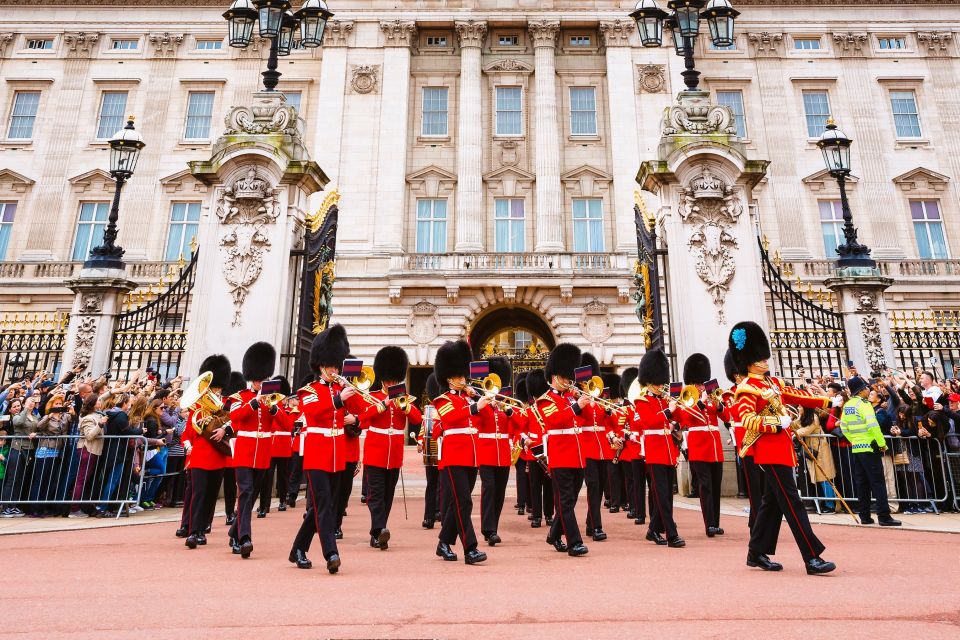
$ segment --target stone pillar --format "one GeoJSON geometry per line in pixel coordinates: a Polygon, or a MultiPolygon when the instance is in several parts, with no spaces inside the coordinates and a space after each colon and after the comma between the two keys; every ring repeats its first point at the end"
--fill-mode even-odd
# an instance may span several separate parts
{"type": "Polygon", "coordinates": [[[541,253],[555,253],[564,251],[563,229],[573,225],[565,225],[562,217],[563,203],[560,179],[560,125],[558,118],[556,91],[555,47],[560,24],[553,21],[529,22],[529,29],[535,50],[536,95],[535,100],[535,144],[536,200],[536,232],[535,251],[541,253]]]}
{"type": "Polygon", "coordinates": [[[375,253],[392,254],[401,252],[404,218],[406,185],[405,176],[408,134],[408,120],[410,97],[410,71],[411,55],[410,48],[416,38],[416,26],[414,22],[397,20],[380,22],[385,38],[377,165],[376,212],[373,227],[375,253]]]}
{"type": "Polygon", "coordinates": [[[281,92],[254,93],[252,106],[234,107],[228,116],[226,132],[215,142],[210,160],[190,162],[193,177],[212,187],[198,228],[199,261],[190,314],[188,341],[182,371],[193,372],[206,355],[223,352],[237,368],[248,345],[261,339],[280,347],[290,321],[291,298],[294,289],[289,266],[291,247],[299,240],[308,197],[326,186],[328,179],[317,164],[309,159],[293,108],[285,104],[281,92]]]}
{"type": "Polygon", "coordinates": [[[461,52],[461,69],[459,87],[457,143],[456,247],[455,252],[483,252],[483,234],[484,228],[482,178],[481,50],[487,30],[487,23],[469,21],[455,23],[461,52]]]}
{"type": "Polygon", "coordinates": [[[613,171],[613,212],[615,251],[629,253],[636,251],[633,199],[635,172],[640,163],[637,109],[632,51],[629,38],[630,34],[636,27],[629,21],[616,20],[611,22],[600,22],[600,29],[606,48],[607,83],[609,99],[610,129],[610,143],[613,171]]]}
{"type": "Polygon", "coordinates": [[[893,284],[894,280],[877,275],[841,275],[825,280],[825,286],[836,294],[839,311],[843,317],[849,357],[865,378],[872,372],[882,374],[885,368],[892,365],[895,361],[889,320],[884,298],[884,291],[893,284]]]}
{"type": "MultiPolygon", "coordinates": [[[[354,21],[333,20],[328,24],[323,47],[318,97],[322,106],[321,117],[315,121],[313,147],[317,162],[326,170],[332,184],[337,184],[340,173],[341,147],[343,128],[344,106],[346,91],[347,61],[347,41],[354,28],[354,21]]],[[[311,198],[311,211],[318,207],[323,196],[318,195],[311,198]]]]}
{"type": "Polygon", "coordinates": [[[82,269],[79,278],[65,282],[75,295],[69,322],[63,359],[63,369],[82,367],[96,376],[110,370],[115,320],[122,311],[122,297],[136,287],[135,283],[127,279],[124,269],[82,269]]]}

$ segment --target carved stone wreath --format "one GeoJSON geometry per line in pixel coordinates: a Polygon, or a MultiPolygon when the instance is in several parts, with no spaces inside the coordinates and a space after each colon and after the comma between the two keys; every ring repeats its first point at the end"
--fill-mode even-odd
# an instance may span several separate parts
{"type": "Polygon", "coordinates": [[[98,324],[97,318],[90,316],[85,316],[80,319],[75,340],[75,346],[72,364],[72,368],[87,368],[93,356],[95,338],[98,324]]]}
{"type": "Polygon", "coordinates": [[[865,347],[867,361],[872,372],[882,372],[887,366],[887,364],[882,342],[880,323],[876,316],[870,316],[862,319],[860,325],[865,347]]]}
{"type": "Polygon", "coordinates": [[[641,93],[666,93],[666,88],[665,65],[655,64],[646,64],[642,65],[638,65],[639,87],[641,93]]]}
{"type": "Polygon", "coordinates": [[[359,94],[366,94],[375,93],[378,87],[380,65],[357,65],[351,67],[351,87],[353,91],[359,94]]]}

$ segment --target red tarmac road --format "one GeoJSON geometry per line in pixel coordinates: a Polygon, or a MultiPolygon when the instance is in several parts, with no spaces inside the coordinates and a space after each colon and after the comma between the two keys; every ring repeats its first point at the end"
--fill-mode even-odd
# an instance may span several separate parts
{"type": "Polygon", "coordinates": [[[531,530],[526,519],[507,509],[500,528],[503,544],[487,551],[490,559],[480,567],[458,563],[445,563],[434,555],[437,530],[421,530],[422,498],[410,500],[410,520],[404,521],[399,495],[392,514],[390,550],[368,548],[368,512],[353,495],[340,548],[343,564],[340,575],[327,574],[317,540],[310,555],[317,565],[310,571],[298,570],[285,559],[304,510],[299,508],[254,521],[255,551],[246,562],[229,552],[222,518],[218,517],[208,546],[190,552],[174,534],[175,524],[161,524],[1,537],[4,576],[0,637],[45,638],[307,638],[656,638],[813,637],[928,639],[960,637],[960,535],[830,526],[816,528],[829,549],[824,555],[840,567],[830,576],[808,577],[785,524],[777,557],[786,569],[771,575],[745,566],[746,518],[725,517],[726,536],[706,539],[698,511],[677,510],[677,518],[688,548],[671,549],[640,541],[645,527],[635,525],[622,514],[603,514],[609,541],[589,542],[590,554],[580,559],[557,553],[544,542],[546,529],[531,530]]]}

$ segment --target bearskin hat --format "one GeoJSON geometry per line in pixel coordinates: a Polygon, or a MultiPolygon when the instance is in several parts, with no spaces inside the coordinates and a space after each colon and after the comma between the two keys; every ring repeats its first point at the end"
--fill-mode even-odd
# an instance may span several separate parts
{"type": "Polygon", "coordinates": [[[284,376],[280,375],[272,379],[280,382],[280,388],[279,393],[284,396],[290,396],[292,392],[291,385],[288,379],[284,376]]]}
{"type": "Polygon", "coordinates": [[[374,360],[373,367],[376,379],[379,381],[401,382],[406,380],[409,361],[406,351],[400,347],[391,345],[381,348],[377,353],[374,360]]]}
{"type": "Polygon", "coordinates": [[[524,381],[526,384],[528,397],[532,400],[535,400],[544,394],[549,390],[549,385],[546,379],[544,370],[539,369],[531,371],[524,381]]]}
{"type": "Polygon", "coordinates": [[[309,373],[304,375],[299,384],[297,389],[301,389],[309,385],[315,381],[315,374],[309,373]]]}
{"type": "Polygon", "coordinates": [[[210,372],[214,375],[210,386],[214,388],[224,389],[228,386],[232,369],[229,360],[223,355],[211,355],[204,359],[199,368],[199,373],[210,372]]]}
{"type": "Polygon", "coordinates": [[[630,367],[625,369],[621,375],[621,386],[620,390],[621,394],[619,397],[626,398],[630,387],[637,378],[638,372],[638,367],[630,367]]]}
{"type": "Polygon", "coordinates": [[[709,359],[704,354],[698,353],[694,353],[689,356],[685,362],[683,373],[683,382],[685,385],[698,384],[703,384],[711,379],[711,365],[709,359]]]}
{"type": "Polygon", "coordinates": [[[492,357],[487,359],[490,367],[490,373],[495,374],[500,378],[502,386],[512,386],[512,366],[510,362],[506,357],[497,357],[492,357]]]}
{"type": "Polygon", "coordinates": [[[660,348],[655,348],[646,352],[639,363],[638,372],[638,379],[641,385],[663,385],[670,383],[670,368],[668,358],[660,348]]]}
{"type": "Polygon", "coordinates": [[[234,371],[229,374],[229,381],[222,394],[224,397],[228,397],[246,389],[247,385],[244,376],[241,372],[234,371]]]}
{"type": "Polygon", "coordinates": [[[438,382],[445,388],[449,379],[459,377],[469,378],[470,366],[472,352],[468,343],[462,339],[455,342],[451,341],[445,342],[438,350],[435,361],[434,369],[438,382]]]}
{"type": "Polygon", "coordinates": [[[592,376],[601,376],[600,365],[597,359],[590,352],[584,352],[581,357],[580,365],[581,367],[590,366],[592,370],[592,376]]]}
{"type": "Polygon", "coordinates": [[[735,383],[735,376],[740,375],[735,366],[733,359],[732,352],[728,349],[725,354],[723,363],[725,374],[728,380],[735,383]]]}
{"type": "Polygon", "coordinates": [[[525,403],[529,401],[529,393],[528,391],[526,377],[522,378],[515,384],[514,393],[514,397],[518,400],[525,403]]]}
{"type": "Polygon", "coordinates": [[[615,373],[608,373],[601,376],[603,380],[605,389],[608,389],[610,398],[621,398],[621,376],[615,373]]]}
{"type": "Polygon", "coordinates": [[[244,354],[241,367],[244,378],[248,381],[261,381],[269,379],[274,373],[276,362],[276,351],[273,346],[266,342],[257,342],[250,346],[244,354]]]}
{"type": "Polygon", "coordinates": [[[426,391],[427,395],[431,401],[440,396],[444,392],[437,380],[435,373],[430,373],[426,381],[426,391]]]}
{"type": "Polygon", "coordinates": [[[771,355],[770,344],[764,331],[757,323],[746,321],[735,325],[731,331],[728,345],[737,371],[745,375],[749,365],[759,361],[769,359],[771,355]]]}
{"type": "Polygon", "coordinates": [[[580,365],[581,359],[581,352],[579,348],[572,344],[568,343],[560,343],[551,352],[548,358],[544,371],[544,378],[549,381],[553,376],[558,375],[573,380],[575,375],[574,371],[580,365]]]}
{"type": "Polygon", "coordinates": [[[526,378],[529,373],[529,371],[524,371],[517,374],[516,374],[514,383],[517,384],[522,380],[526,378]]]}
{"type": "Polygon", "coordinates": [[[350,348],[345,329],[341,324],[335,324],[315,337],[311,348],[310,363],[311,368],[318,373],[322,367],[329,366],[342,367],[343,360],[347,358],[350,348]]]}

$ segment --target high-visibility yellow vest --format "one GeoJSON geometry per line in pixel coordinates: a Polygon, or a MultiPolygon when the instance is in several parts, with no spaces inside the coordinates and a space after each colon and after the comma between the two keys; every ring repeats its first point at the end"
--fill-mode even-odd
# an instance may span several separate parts
{"type": "Polygon", "coordinates": [[[875,441],[878,447],[886,447],[885,441],[873,407],[869,402],[857,396],[852,398],[843,406],[840,424],[844,437],[850,442],[853,453],[873,452],[873,445],[875,441]]]}

